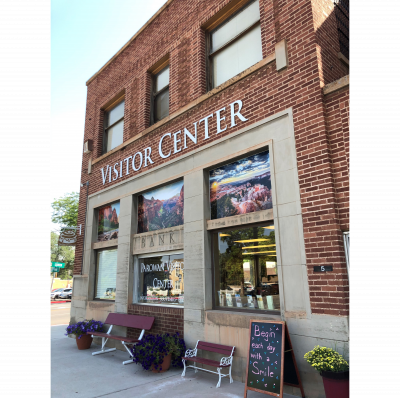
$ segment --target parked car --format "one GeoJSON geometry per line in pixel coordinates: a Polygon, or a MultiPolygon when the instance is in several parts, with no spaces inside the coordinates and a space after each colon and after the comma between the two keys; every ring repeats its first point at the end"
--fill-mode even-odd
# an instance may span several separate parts
{"type": "Polygon", "coordinates": [[[66,288],[60,295],[59,297],[62,299],[71,299],[72,297],[72,288],[66,288]]]}
{"type": "Polygon", "coordinates": [[[51,293],[51,299],[54,299],[59,298],[60,294],[65,290],[64,288],[60,288],[58,289],[54,289],[51,293]]]}

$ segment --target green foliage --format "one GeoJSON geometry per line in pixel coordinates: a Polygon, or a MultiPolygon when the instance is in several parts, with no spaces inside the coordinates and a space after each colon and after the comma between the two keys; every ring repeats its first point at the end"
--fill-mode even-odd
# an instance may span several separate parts
{"type": "Polygon", "coordinates": [[[58,277],[64,280],[67,279],[72,279],[68,272],[73,270],[75,255],[75,247],[71,246],[59,246],[58,243],[59,236],[56,232],[51,232],[51,257],[50,262],[61,262],[65,263],[65,268],[61,269],[59,273],[58,272],[58,277]]]}
{"type": "Polygon", "coordinates": [[[324,347],[320,347],[318,344],[314,349],[305,354],[304,357],[309,364],[315,369],[320,372],[323,371],[337,372],[346,371],[349,369],[349,365],[347,361],[343,357],[343,356],[336,351],[330,348],[324,347]]]}
{"type": "Polygon", "coordinates": [[[54,200],[51,205],[53,210],[51,221],[62,226],[75,227],[77,226],[77,222],[79,201],[79,192],[66,193],[63,197],[54,200]]]}

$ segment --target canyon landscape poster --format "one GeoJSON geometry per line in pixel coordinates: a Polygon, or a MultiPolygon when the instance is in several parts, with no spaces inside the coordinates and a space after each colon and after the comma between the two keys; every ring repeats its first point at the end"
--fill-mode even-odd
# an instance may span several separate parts
{"type": "Polygon", "coordinates": [[[220,167],[210,171],[210,177],[209,179],[210,189],[211,219],[215,219],[249,213],[272,208],[270,168],[269,150],[262,152],[220,167]]]}
{"type": "Polygon", "coordinates": [[[183,180],[180,180],[171,184],[149,191],[138,196],[138,233],[146,232],[183,225],[184,219],[184,193],[183,180]]]}
{"type": "Polygon", "coordinates": [[[103,207],[98,210],[98,241],[106,241],[118,238],[119,224],[120,203],[119,201],[103,207]]]}

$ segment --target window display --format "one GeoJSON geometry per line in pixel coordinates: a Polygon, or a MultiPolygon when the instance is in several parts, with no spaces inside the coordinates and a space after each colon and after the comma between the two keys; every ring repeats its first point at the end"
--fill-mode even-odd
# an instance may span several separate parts
{"type": "Polygon", "coordinates": [[[213,233],[214,279],[215,283],[214,290],[215,307],[236,308],[247,309],[280,311],[278,274],[277,269],[275,234],[273,221],[265,225],[213,233]]]}
{"type": "Polygon", "coordinates": [[[138,259],[139,263],[139,292],[138,303],[160,304],[179,305],[184,305],[184,260],[183,253],[175,253],[173,254],[153,255],[150,257],[142,257],[138,259]]]}
{"type": "Polygon", "coordinates": [[[146,232],[183,225],[184,219],[184,191],[183,180],[180,180],[171,184],[149,191],[138,196],[138,233],[146,232]]]}
{"type": "Polygon", "coordinates": [[[262,210],[272,209],[271,183],[270,170],[269,149],[263,152],[234,162],[220,167],[210,171],[210,179],[209,177],[210,191],[211,219],[215,219],[249,213],[262,210]]]}
{"type": "Polygon", "coordinates": [[[120,201],[113,203],[109,205],[104,206],[98,209],[98,241],[107,241],[118,238],[119,227],[120,201]]]}

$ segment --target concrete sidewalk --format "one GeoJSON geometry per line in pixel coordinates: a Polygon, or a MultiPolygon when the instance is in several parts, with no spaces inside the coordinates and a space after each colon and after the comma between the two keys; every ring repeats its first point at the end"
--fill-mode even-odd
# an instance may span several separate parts
{"type": "MultiPolygon", "coordinates": [[[[104,355],[92,356],[91,353],[98,350],[99,346],[93,344],[89,350],[78,350],[74,339],[64,336],[66,326],[53,326],[51,336],[51,356],[52,360],[51,367],[51,383],[52,398],[68,398],[75,397],[86,398],[105,397],[110,398],[155,397],[159,398],[194,397],[215,397],[244,398],[244,384],[236,381],[230,384],[228,378],[222,379],[220,388],[216,388],[218,376],[202,372],[194,373],[193,369],[188,369],[185,378],[181,377],[182,369],[172,368],[165,373],[159,374],[143,370],[141,366],[136,364],[122,365],[122,361],[127,360],[128,353],[117,350],[104,355]]],[[[261,398],[269,395],[249,391],[248,398],[261,398]]],[[[292,395],[283,394],[283,398],[292,398],[292,395]]]]}

